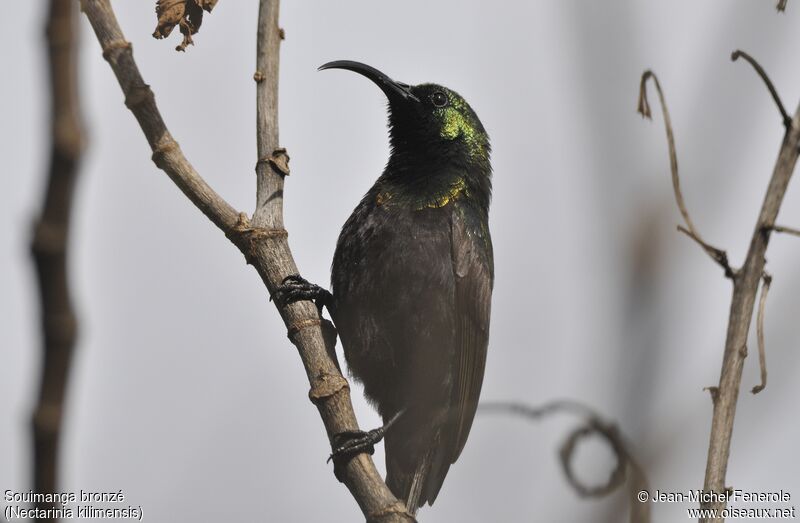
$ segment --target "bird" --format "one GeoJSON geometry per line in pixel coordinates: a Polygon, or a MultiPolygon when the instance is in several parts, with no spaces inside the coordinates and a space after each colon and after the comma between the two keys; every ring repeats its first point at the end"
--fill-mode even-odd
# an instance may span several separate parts
{"type": "Polygon", "coordinates": [[[360,453],[384,437],[388,488],[415,514],[418,508],[435,501],[451,465],[458,459],[466,443],[477,408],[486,365],[494,271],[493,250],[488,221],[492,187],[491,148],[487,132],[469,104],[455,91],[433,83],[410,85],[395,80],[367,64],[340,59],[323,65],[319,69],[341,69],[358,73],[375,83],[387,97],[390,156],[385,168],[342,227],[332,263],[330,293],[296,274],[287,278],[278,292],[286,302],[313,298],[320,307],[327,306],[337,330],[351,375],[363,384],[365,395],[383,418],[384,426],[368,433],[348,434],[349,439],[334,451],[333,458],[360,453]]]}

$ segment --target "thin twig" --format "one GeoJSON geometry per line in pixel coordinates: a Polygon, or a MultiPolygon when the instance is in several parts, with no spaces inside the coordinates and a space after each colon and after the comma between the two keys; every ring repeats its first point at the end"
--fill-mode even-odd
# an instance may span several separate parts
{"type": "MultiPolygon", "coordinates": [[[[288,173],[286,152],[278,147],[277,111],[278,59],[280,36],[277,0],[261,0],[258,21],[257,71],[253,78],[257,81],[258,114],[257,119],[259,158],[257,165],[257,206],[252,221],[243,213],[238,213],[205,182],[188,162],[167,129],[155,103],[152,92],[144,82],[134,61],[130,43],[126,41],[118,24],[109,0],[82,0],[82,8],[92,26],[106,58],[120,83],[128,106],[138,121],[153,151],[153,160],[184,193],[243,253],[247,261],[254,266],[271,296],[287,275],[299,273],[289,248],[282,215],[283,177],[288,173]]],[[[302,301],[285,306],[276,299],[275,304],[300,355],[311,387],[309,398],[318,408],[330,441],[338,434],[359,430],[350,398],[348,381],[341,374],[334,350],[335,338],[313,303],[302,301]]],[[[395,498],[383,481],[369,455],[361,452],[343,467],[342,479],[358,503],[369,523],[394,523],[415,521],[403,504],[395,498]]]]}
{"type": "MultiPolygon", "coordinates": [[[[73,197],[85,140],[79,107],[77,67],[78,32],[76,7],[71,0],[50,0],[46,26],[50,80],[51,114],[51,153],[47,185],[40,213],[35,223],[31,245],[40,296],[42,341],[42,359],[38,401],[32,416],[32,430],[34,459],[33,474],[34,490],[39,493],[57,492],[58,465],[64,401],[77,332],[77,321],[71,297],[68,273],[68,253],[73,197]]],[[[39,509],[52,508],[52,503],[36,503],[39,509]]],[[[54,521],[51,517],[40,521],[54,521]]]]}
{"type": "Polygon", "coordinates": [[[280,29],[278,25],[279,2],[275,0],[260,0],[257,33],[256,70],[253,77],[256,83],[256,136],[258,161],[256,162],[257,192],[257,203],[253,218],[254,226],[275,229],[283,229],[283,197],[284,177],[288,175],[288,156],[285,149],[280,148],[278,129],[278,89],[279,67],[280,29]]]}
{"type": "Polygon", "coordinates": [[[677,227],[678,231],[683,233],[700,245],[709,255],[716,262],[724,268],[726,278],[735,278],[735,271],[730,265],[727,254],[726,252],[708,244],[693,232],[680,225],[677,227]]]}
{"type": "Polygon", "coordinates": [[[775,225],[771,227],[771,230],[775,232],[788,234],[796,236],[800,236],[800,230],[793,228],[775,225]]]}
{"type": "Polygon", "coordinates": [[[725,276],[731,279],[735,279],[736,273],[727,262],[727,254],[722,250],[712,246],[704,240],[696,228],[690,216],[681,190],[675,141],[669,113],[660,83],[656,75],[650,70],[646,70],[641,77],[638,106],[637,111],[645,118],[652,119],[652,114],[647,95],[647,80],[651,78],[656,88],[662,110],[669,152],[671,176],[675,199],[686,226],[683,230],[702,247],[709,257],[721,266],[725,272],[725,276]]]}
{"type": "Polygon", "coordinates": [[[788,129],[792,123],[792,119],[788,114],[770,78],[762,67],[754,58],[744,51],[736,50],[731,55],[731,61],[737,61],[739,57],[741,57],[751,64],[757,73],[763,80],[780,112],[784,127],[788,129]]]}
{"type": "Polygon", "coordinates": [[[788,0],[779,0],[777,4],[777,10],[780,12],[784,12],[786,8],[788,0]]]}
{"type": "Polygon", "coordinates": [[[621,434],[616,425],[603,419],[591,408],[581,403],[571,400],[556,400],[538,407],[534,407],[516,402],[482,402],[479,407],[481,412],[492,413],[509,413],[536,421],[557,413],[569,413],[583,418],[584,423],[570,432],[561,447],[559,457],[566,479],[580,497],[603,497],[613,492],[623,484],[629,472],[631,477],[628,487],[630,506],[630,523],[650,523],[650,506],[647,501],[643,502],[637,498],[640,492],[649,490],[647,478],[643,470],[631,453],[630,446],[621,434]],[[580,441],[592,435],[600,436],[606,441],[616,457],[616,464],[607,481],[599,485],[586,485],[576,477],[573,466],[575,451],[580,441]]]}
{"type": "Polygon", "coordinates": [[[754,395],[760,392],[766,387],[767,383],[766,350],[764,336],[764,326],[765,308],[767,297],[772,281],[772,276],[765,272],[762,277],[763,283],[761,287],[761,291],[757,315],[757,333],[759,356],[760,375],[761,379],[760,384],[753,387],[751,391],[754,395]]]}

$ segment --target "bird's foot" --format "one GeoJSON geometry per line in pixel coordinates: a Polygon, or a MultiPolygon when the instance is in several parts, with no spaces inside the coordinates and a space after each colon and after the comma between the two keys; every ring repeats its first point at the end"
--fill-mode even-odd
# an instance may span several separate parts
{"type": "Polygon", "coordinates": [[[350,456],[350,457],[362,452],[365,452],[371,455],[374,454],[374,445],[380,442],[383,438],[385,434],[385,427],[381,427],[368,431],[347,431],[334,435],[334,447],[332,452],[327,461],[328,462],[335,459],[350,456]]]}
{"type": "Polygon", "coordinates": [[[333,296],[329,291],[315,284],[309,282],[298,274],[286,276],[273,295],[275,301],[283,305],[287,305],[298,301],[307,300],[313,301],[321,313],[324,306],[331,310],[333,296]]]}
{"type": "Polygon", "coordinates": [[[397,420],[402,415],[403,411],[400,411],[381,427],[366,432],[362,431],[348,431],[336,434],[333,441],[333,451],[326,462],[334,461],[334,471],[337,478],[342,482],[342,468],[350,459],[356,455],[364,452],[372,455],[374,452],[374,445],[378,443],[382,440],[389,429],[397,420]]]}

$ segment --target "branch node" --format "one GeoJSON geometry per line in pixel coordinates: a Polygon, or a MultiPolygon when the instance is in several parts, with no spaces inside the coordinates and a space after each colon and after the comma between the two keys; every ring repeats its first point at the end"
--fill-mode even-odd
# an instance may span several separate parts
{"type": "Polygon", "coordinates": [[[251,223],[247,213],[243,212],[239,212],[237,216],[237,220],[234,226],[234,229],[241,231],[251,228],[251,223]]]}
{"type": "Polygon", "coordinates": [[[161,169],[166,171],[165,164],[166,155],[173,151],[179,149],[179,144],[174,139],[169,136],[167,136],[159,142],[153,149],[151,158],[155,165],[161,169]]]}
{"type": "Polygon", "coordinates": [[[258,83],[263,82],[265,79],[265,75],[260,71],[256,71],[253,76],[254,81],[258,83]]]}
{"type": "Polygon", "coordinates": [[[712,401],[715,406],[717,402],[719,397],[719,388],[716,386],[711,386],[707,387],[702,388],[704,391],[708,391],[712,400],[712,401]]]}
{"type": "Polygon", "coordinates": [[[267,164],[278,174],[284,177],[290,175],[289,162],[290,158],[285,148],[277,148],[272,152],[271,156],[265,158],[261,158],[257,161],[256,168],[257,169],[259,165],[267,164]]]}
{"type": "Polygon", "coordinates": [[[126,97],[124,102],[127,108],[133,111],[134,108],[139,104],[154,100],[154,93],[148,84],[142,84],[141,86],[133,87],[126,97]]]}
{"type": "Polygon", "coordinates": [[[417,521],[408,511],[406,507],[403,503],[398,501],[398,502],[387,506],[375,512],[369,513],[365,521],[368,523],[382,523],[387,518],[391,519],[392,516],[396,516],[398,515],[406,519],[410,522],[415,522],[417,521]]]}
{"type": "Polygon", "coordinates": [[[245,257],[247,263],[256,266],[254,259],[254,254],[256,251],[256,245],[263,240],[275,238],[288,238],[288,232],[284,229],[271,229],[252,227],[250,220],[246,213],[240,212],[237,217],[237,221],[232,228],[225,232],[226,237],[230,240],[238,247],[245,257]]]}
{"type": "Polygon", "coordinates": [[[57,433],[61,424],[63,412],[59,406],[51,404],[40,404],[35,410],[33,414],[32,421],[33,425],[38,431],[52,435],[57,433]]]}
{"type": "Polygon", "coordinates": [[[699,244],[709,256],[714,261],[722,267],[726,278],[733,280],[737,277],[737,272],[730,265],[726,251],[717,248],[707,243],[693,231],[679,225],[677,229],[699,244]]]}
{"type": "Polygon", "coordinates": [[[782,118],[783,124],[787,131],[792,128],[792,119],[787,112],[771,80],[763,68],[754,58],[744,51],[736,50],[731,55],[731,60],[735,62],[739,57],[743,58],[754,68],[756,72],[763,80],[780,112],[782,118]]]}
{"type": "Polygon", "coordinates": [[[290,340],[294,341],[294,337],[300,332],[305,329],[320,326],[322,325],[322,321],[318,318],[310,318],[308,319],[302,319],[296,322],[291,324],[288,328],[287,335],[290,340]]]}
{"type": "Polygon", "coordinates": [[[285,40],[286,36],[285,31],[283,28],[279,28],[278,32],[280,40],[285,40]]]}
{"type": "Polygon", "coordinates": [[[102,55],[104,59],[110,62],[112,61],[112,53],[115,51],[128,49],[132,51],[132,45],[130,42],[123,39],[116,40],[112,40],[102,48],[102,55]]]}
{"type": "Polygon", "coordinates": [[[52,313],[44,315],[43,320],[45,336],[48,343],[48,347],[57,350],[73,344],[77,338],[78,328],[78,323],[75,314],[71,311],[66,311],[62,313],[52,313]]]}
{"type": "Polygon", "coordinates": [[[32,253],[42,255],[51,255],[65,252],[67,245],[67,230],[65,225],[60,223],[55,223],[40,219],[35,222],[33,228],[33,239],[31,243],[31,249],[32,253]]]}
{"type": "Polygon", "coordinates": [[[323,400],[332,396],[342,390],[350,389],[348,382],[344,377],[340,375],[321,373],[313,380],[309,392],[309,400],[316,405],[323,400]]]}

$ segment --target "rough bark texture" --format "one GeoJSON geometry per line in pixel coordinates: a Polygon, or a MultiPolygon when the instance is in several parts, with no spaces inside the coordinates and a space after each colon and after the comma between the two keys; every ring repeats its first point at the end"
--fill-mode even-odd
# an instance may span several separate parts
{"type": "MultiPolygon", "coordinates": [[[[58,471],[58,454],[63,415],[64,400],[77,329],[77,322],[70,295],[67,265],[71,210],[75,185],[84,141],[78,101],[77,70],[77,9],[71,0],[50,0],[45,30],[48,52],[51,101],[51,154],[46,188],[40,213],[34,224],[31,248],[40,294],[42,341],[43,346],[40,389],[37,404],[32,415],[32,430],[34,458],[33,489],[40,493],[56,492],[58,471]]],[[[51,505],[41,504],[37,508],[46,509],[51,505]]]]}
{"type": "MultiPolygon", "coordinates": [[[[282,214],[283,178],[288,172],[288,156],[278,145],[277,100],[279,46],[282,34],[278,26],[278,0],[261,0],[258,24],[257,68],[254,78],[257,83],[257,138],[258,142],[257,183],[257,205],[252,220],[244,213],[238,213],[206,184],[186,159],[167,129],[156,106],[152,91],[144,82],[134,61],[130,43],[125,40],[108,0],[82,0],[82,6],[94,30],[106,58],[120,83],[127,105],[138,121],[153,151],[153,160],[203,213],[216,224],[243,253],[260,275],[271,295],[286,277],[298,271],[289,248],[282,214]]],[[[319,410],[329,438],[341,432],[357,430],[358,426],[350,399],[348,383],[341,373],[334,352],[335,336],[311,302],[299,302],[285,306],[275,303],[287,327],[289,338],[297,347],[311,386],[309,397],[319,410]]],[[[355,457],[344,467],[342,479],[358,503],[368,522],[414,522],[403,504],[393,496],[378,473],[370,456],[363,453],[355,457]]]]}

